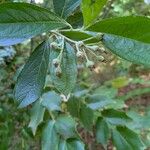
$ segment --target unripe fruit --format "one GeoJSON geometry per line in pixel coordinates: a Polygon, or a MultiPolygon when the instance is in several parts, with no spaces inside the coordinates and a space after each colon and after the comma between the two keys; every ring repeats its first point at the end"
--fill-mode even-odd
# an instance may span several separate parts
{"type": "Polygon", "coordinates": [[[61,49],[58,44],[59,43],[53,42],[52,41],[51,46],[52,48],[57,49],[61,49]]]}
{"type": "Polygon", "coordinates": [[[87,61],[86,63],[86,67],[91,68],[95,67],[94,66],[94,62],[92,61],[87,61]]]}
{"type": "Polygon", "coordinates": [[[90,46],[89,48],[94,51],[96,51],[100,49],[99,46],[95,45],[96,46],[90,46]]]}
{"type": "Polygon", "coordinates": [[[105,58],[104,57],[100,55],[101,56],[97,56],[97,59],[100,61],[104,61],[105,58]]]}
{"type": "Polygon", "coordinates": [[[79,41],[78,44],[79,47],[83,46],[85,44],[81,41],[79,41]]]}
{"type": "Polygon", "coordinates": [[[55,70],[55,72],[56,76],[60,78],[62,74],[62,71],[60,66],[58,66],[55,70]]]}
{"type": "Polygon", "coordinates": [[[101,33],[97,33],[96,38],[96,39],[101,40],[102,40],[103,36],[103,34],[101,33]]]}
{"type": "Polygon", "coordinates": [[[78,58],[82,58],[84,55],[85,54],[81,51],[78,51],[76,54],[76,55],[78,58]]]}
{"type": "Polygon", "coordinates": [[[105,52],[105,48],[104,47],[100,47],[101,52],[105,52]]]}

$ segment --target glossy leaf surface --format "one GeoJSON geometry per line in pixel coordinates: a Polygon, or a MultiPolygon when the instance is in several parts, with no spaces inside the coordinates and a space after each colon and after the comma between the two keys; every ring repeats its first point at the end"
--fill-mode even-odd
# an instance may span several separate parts
{"type": "Polygon", "coordinates": [[[144,65],[148,67],[150,67],[150,44],[145,44],[147,43],[140,42],[126,38],[123,38],[119,36],[107,35],[106,33],[103,38],[104,45],[111,51],[122,58],[123,58],[136,64],[140,64],[144,65]]]}
{"type": "Polygon", "coordinates": [[[126,16],[128,17],[123,17],[107,19],[100,21],[94,24],[87,28],[87,30],[98,32],[99,32],[116,35],[121,36],[123,37],[132,39],[146,43],[150,43],[150,19],[148,17],[136,16],[126,16]]]}
{"type": "Polygon", "coordinates": [[[103,7],[107,1],[108,0],[82,0],[82,6],[81,4],[82,8],[82,11],[84,19],[84,26],[87,26],[94,22],[98,17],[103,7]]]}

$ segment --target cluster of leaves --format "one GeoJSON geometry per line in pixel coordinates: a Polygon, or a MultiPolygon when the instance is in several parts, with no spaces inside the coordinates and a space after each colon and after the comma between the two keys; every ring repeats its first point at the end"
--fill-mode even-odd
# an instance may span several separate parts
{"type": "Polygon", "coordinates": [[[123,58],[132,62],[150,67],[150,35],[149,37],[150,30],[150,18],[138,16],[134,17],[131,16],[100,20],[99,15],[101,10],[106,3],[106,0],[89,1],[73,0],[67,1],[53,0],[53,9],[55,13],[41,7],[25,3],[8,3],[0,4],[0,46],[7,46],[16,44],[40,34],[50,32],[45,36],[46,40],[41,43],[34,51],[24,66],[18,77],[14,93],[16,100],[20,103],[19,107],[24,107],[34,102],[35,103],[32,109],[31,120],[29,126],[35,135],[38,126],[43,120],[46,109],[50,114],[46,122],[46,125],[43,131],[42,142],[42,149],[45,150],[52,148],[57,150],[60,149],[71,150],[86,149],[77,131],[77,124],[80,124],[89,131],[93,131],[93,126],[97,127],[95,132],[97,142],[102,144],[106,148],[108,142],[111,137],[115,146],[120,150],[127,149],[131,150],[138,149],[140,150],[145,148],[137,133],[129,128],[128,122],[132,122],[132,118],[127,115],[124,111],[119,111],[124,107],[124,103],[120,103],[116,99],[114,95],[110,95],[102,94],[103,92],[96,94],[87,90],[80,90],[80,92],[74,92],[70,94],[73,90],[75,86],[77,78],[77,57],[85,58],[86,66],[93,70],[94,65],[93,61],[89,60],[88,55],[89,53],[94,55],[98,60],[103,61],[104,59],[101,55],[97,56],[94,51],[103,51],[103,47],[110,49],[110,51],[123,58]],[[76,23],[81,20],[83,14],[83,27],[79,28],[82,24],[82,20],[78,25],[71,21],[73,16],[76,23]],[[81,5],[82,14],[80,11],[72,14],[81,5]],[[77,29],[73,29],[72,27],[78,27],[77,29]],[[45,83],[46,78],[49,80],[45,83]]]}

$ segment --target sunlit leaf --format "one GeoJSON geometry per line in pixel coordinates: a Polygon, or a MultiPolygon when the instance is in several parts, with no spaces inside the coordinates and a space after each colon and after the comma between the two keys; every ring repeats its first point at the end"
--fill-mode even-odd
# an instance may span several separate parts
{"type": "MultiPolygon", "coordinates": [[[[98,32],[106,33],[108,34],[117,35],[123,37],[132,39],[146,43],[150,43],[150,27],[149,29],[150,24],[150,20],[148,17],[136,16],[126,16],[128,17],[123,17],[115,18],[105,19],[98,22],[94,24],[87,28],[87,30],[98,32]]],[[[126,43],[127,38],[126,40],[124,40],[120,43],[121,45],[124,41],[126,43]]],[[[134,45],[132,42],[132,46],[130,45],[132,48],[134,45]]],[[[121,46],[119,47],[123,47],[125,46],[121,46]]],[[[129,49],[131,49],[130,46],[129,49]]]]}
{"type": "Polygon", "coordinates": [[[84,19],[84,25],[86,26],[92,24],[98,17],[103,7],[107,1],[108,0],[82,0],[82,6],[81,4],[82,10],[82,11],[84,19]]]}

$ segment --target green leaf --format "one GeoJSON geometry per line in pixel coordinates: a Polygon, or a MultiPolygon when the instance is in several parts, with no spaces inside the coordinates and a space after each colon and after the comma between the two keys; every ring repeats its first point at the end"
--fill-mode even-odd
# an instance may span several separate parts
{"type": "Polygon", "coordinates": [[[66,140],[60,139],[59,148],[58,150],[67,150],[67,145],[66,140]]]}
{"type": "Polygon", "coordinates": [[[0,4],[0,45],[3,46],[16,44],[21,42],[32,37],[42,33],[45,32],[55,29],[62,28],[67,26],[67,23],[62,19],[58,17],[54,14],[46,9],[30,4],[26,3],[2,3],[4,4],[0,4]]]}
{"type": "MultiPolygon", "coordinates": [[[[150,126],[150,118],[149,120],[150,116],[150,111],[146,112],[144,112],[144,116],[141,112],[138,112],[133,109],[134,110],[131,110],[127,112],[128,116],[130,116],[131,117],[133,121],[128,124],[127,126],[131,128],[129,129],[144,130],[148,130],[150,126]]],[[[149,111],[149,108],[148,109],[149,111]]]]}
{"type": "Polygon", "coordinates": [[[61,33],[67,37],[76,41],[87,40],[83,42],[87,44],[92,43],[98,43],[100,40],[100,38],[95,36],[98,35],[91,32],[87,32],[81,31],[73,30],[71,31],[62,31],[61,33]]]}
{"type": "Polygon", "coordinates": [[[71,15],[74,10],[80,5],[81,1],[82,0],[53,0],[54,8],[55,12],[60,16],[63,18],[66,18],[71,15]]]}
{"type": "Polygon", "coordinates": [[[60,104],[61,106],[61,99],[60,95],[59,95],[55,92],[53,91],[49,91],[51,92],[44,93],[42,96],[42,105],[50,111],[56,111],[54,110],[60,111],[61,109],[60,104]]]}
{"type": "Polygon", "coordinates": [[[34,51],[31,55],[24,67],[19,75],[15,88],[15,99],[20,103],[19,107],[24,107],[30,104],[38,99],[41,95],[45,82],[45,78],[46,76],[49,63],[50,44],[49,41],[45,41],[39,45],[34,51]]]}
{"type": "Polygon", "coordinates": [[[104,86],[101,86],[97,88],[93,91],[93,94],[97,94],[106,95],[110,98],[113,98],[117,96],[118,92],[118,90],[116,88],[104,86]]]}
{"type": "Polygon", "coordinates": [[[148,44],[140,42],[126,38],[123,38],[119,36],[107,35],[106,33],[103,38],[103,42],[106,47],[110,49],[110,51],[114,53],[122,58],[123,58],[134,63],[138,64],[142,64],[148,67],[150,66],[150,44],[148,44]]]}
{"type": "Polygon", "coordinates": [[[110,132],[107,122],[102,118],[98,118],[98,120],[96,124],[96,139],[98,143],[101,143],[105,148],[110,137],[110,132]]]}
{"type": "Polygon", "coordinates": [[[116,78],[111,81],[112,87],[119,89],[120,88],[127,86],[129,83],[129,79],[125,76],[120,76],[116,78]]]}
{"type": "Polygon", "coordinates": [[[69,139],[68,141],[67,139],[67,144],[68,150],[84,150],[84,146],[83,142],[82,142],[78,140],[73,139],[69,139]]]}
{"type": "Polygon", "coordinates": [[[107,1],[108,0],[82,0],[82,6],[81,4],[82,10],[82,11],[84,19],[84,26],[87,26],[93,23],[98,17],[103,7],[107,1]]]}
{"type": "Polygon", "coordinates": [[[71,24],[72,27],[75,28],[81,28],[83,25],[83,16],[81,12],[79,11],[77,11],[77,12],[68,17],[67,20],[68,23],[71,24]]]}
{"type": "Polygon", "coordinates": [[[88,102],[87,106],[92,109],[94,110],[101,109],[102,109],[110,104],[115,103],[115,101],[114,101],[110,98],[106,96],[98,94],[92,94],[94,95],[89,95],[86,100],[87,104],[88,102]]]}
{"type": "Polygon", "coordinates": [[[126,107],[126,104],[124,103],[125,102],[119,99],[115,99],[114,103],[112,103],[105,107],[108,109],[116,109],[114,110],[123,109],[126,107]]]}
{"type": "Polygon", "coordinates": [[[85,148],[83,147],[85,147],[83,142],[79,140],[75,139],[67,139],[69,140],[64,141],[66,140],[61,140],[59,146],[59,150],[85,150],[85,148]]]}
{"type": "Polygon", "coordinates": [[[61,115],[63,116],[60,116],[56,119],[55,128],[58,134],[59,134],[65,139],[76,137],[77,137],[76,128],[76,123],[74,119],[70,116],[66,115],[61,115]]]}
{"type": "Polygon", "coordinates": [[[93,110],[88,107],[84,104],[82,104],[80,110],[80,117],[79,115],[80,120],[84,127],[88,130],[92,130],[92,129],[94,122],[94,114],[93,110]]]}
{"type": "Polygon", "coordinates": [[[54,52],[52,52],[50,57],[51,61],[50,68],[50,73],[52,81],[56,89],[61,93],[65,95],[68,95],[73,89],[76,83],[77,73],[77,69],[76,58],[75,51],[71,45],[69,43],[65,42],[64,51],[63,49],[61,64],[61,68],[62,72],[60,76],[57,76],[55,72],[55,68],[56,69],[52,62],[52,59],[54,59],[54,54],[57,57],[55,54],[57,53],[56,50],[51,50],[54,52]]]}
{"type": "Polygon", "coordinates": [[[108,19],[103,20],[98,22],[91,26],[87,28],[87,30],[92,31],[106,33],[120,36],[136,40],[146,43],[150,43],[150,19],[148,17],[136,16],[126,16],[128,17],[123,17],[108,19]]]}
{"type": "Polygon", "coordinates": [[[34,105],[31,111],[31,117],[30,121],[29,126],[32,130],[33,134],[35,135],[38,125],[43,121],[44,113],[45,113],[45,109],[41,104],[41,100],[38,100],[34,105]]]}
{"type": "Polygon", "coordinates": [[[48,150],[52,149],[54,150],[58,150],[59,142],[59,137],[56,132],[55,127],[55,121],[51,120],[53,121],[49,121],[43,131],[42,136],[42,150],[48,150]]]}
{"type": "Polygon", "coordinates": [[[113,129],[112,134],[112,140],[114,145],[116,146],[117,150],[133,150],[129,143],[126,141],[127,140],[123,138],[125,137],[121,137],[123,136],[115,129],[113,129]]]}
{"type": "MultiPolygon", "coordinates": [[[[73,93],[76,98],[80,98],[85,96],[87,93],[88,95],[89,90],[88,89],[84,89],[80,88],[82,89],[78,88],[80,89],[75,90],[74,93],[73,93]]],[[[80,100],[81,100],[82,99],[80,99],[80,100]]]]}
{"type": "Polygon", "coordinates": [[[138,88],[131,90],[125,94],[123,95],[118,97],[120,100],[125,101],[131,98],[133,99],[135,97],[141,96],[145,94],[149,94],[150,92],[150,88],[148,87],[141,87],[143,88],[138,88]]]}
{"type": "Polygon", "coordinates": [[[81,102],[78,98],[74,97],[72,97],[68,100],[67,104],[67,108],[68,112],[72,115],[70,116],[77,117],[78,119],[80,112],[80,106],[81,102]]]}
{"type": "MultiPolygon", "coordinates": [[[[145,148],[144,144],[143,143],[139,137],[138,134],[126,127],[119,126],[118,125],[117,130],[119,133],[121,137],[122,140],[123,138],[122,142],[123,141],[130,146],[130,149],[129,148],[127,149],[136,150],[134,149],[139,150],[144,150],[145,148]]],[[[118,141],[114,140],[116,141],[116,148],[118,144],[119,145],[118,141]]],[[[124,144],[123,142],[122,145],[124,144]]]]}
{"type": "Polygon", "coordinates": [[[129,116],[128,117],[126,113],[122,111],[118,111],[113,109],[108,109],[106,110],[105,110],[101,112],[103,116],[104,118],[105,116],[106,121],[114,125],[127,125],[125,124],[132,120],[129,116]]]}
{"type": "Polygon", "coordinates": [[[78,31],[74,30],[75,31],[71,30],[73,31],[62,31],[61,33],[67,37],[74,40],[79,41],[87,39],[92,37],[93,36],[87,33],[82,31],[78,31]]]}

